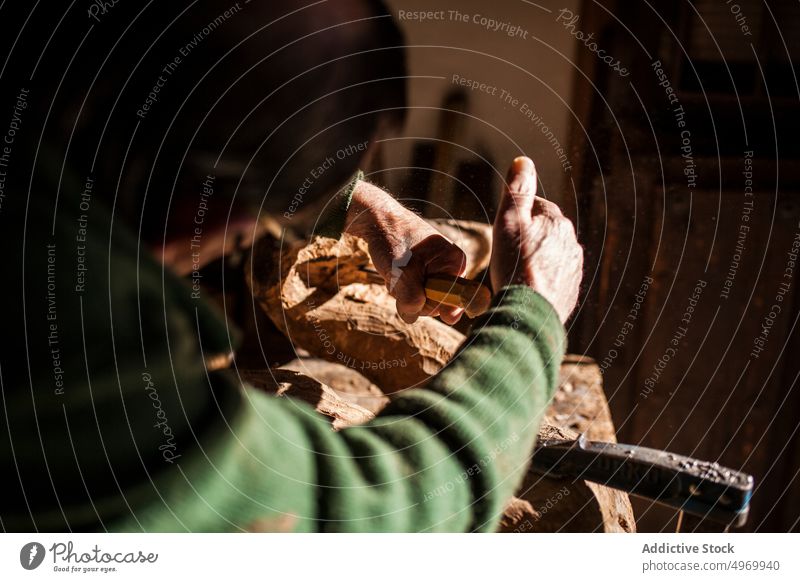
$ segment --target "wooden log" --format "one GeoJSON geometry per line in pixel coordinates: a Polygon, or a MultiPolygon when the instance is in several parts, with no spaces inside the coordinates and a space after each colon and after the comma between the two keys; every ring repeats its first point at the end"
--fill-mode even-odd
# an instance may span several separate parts
{"type": "Polygon", "coordinates": [[[616,432],[607,400],[603,389],[602,376],[599,368],[591,358],[578,355],[566,355],[561,365],[559,379],[559,389],[555,394],[547,414],[553,419],[554,424],[566,429],[585,435],[590,440],[609,442],[616,442],[616,432]]]}
{"type": "Polygon", "coordinates": [[[433,318],[422,318],[413,325],[407,324],[397,315],[393,299],[383,285],[362,282],[362,269],[372,267],[364,240],[345,235],[341,241],[318,237],[307,246],[290,248],[282,252],[276,262],[280,268],[266,272],[259,269],[259,247],[254,249],[251,269],[247,269],[251,290],[273,322],[283,331],[293,344],[306,350],[314,356],[355,369],[381,388],[387,394],[419,385],[443,367],[464,339],[463,334],[433,318]]]}

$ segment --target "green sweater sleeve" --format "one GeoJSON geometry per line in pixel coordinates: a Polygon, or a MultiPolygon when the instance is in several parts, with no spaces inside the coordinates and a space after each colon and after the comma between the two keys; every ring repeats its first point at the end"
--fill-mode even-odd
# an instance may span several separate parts
{"type": "Polygon", "coordinates": [[[363,172],[359,170],[353,176],[347,184],[340,189],[326,207],[321,216],[316,230],[316,234],[337,239],[342,235],[344,229],[347,214],[357,183],[365,178],[363,172]]]}
{"type": "Polygon", "coordinates": [[[119,529],[214,531],[233,529],[293,531],[494,531],[504,505],[519,485],[529,459],[543,412],[552,396],[565,346],[564,329],[550,303],[528,288],[515,286],[504,289],[490,311],[481,318],[450,365],[421,388],[408,391],[397,397],[372,423],[333,433],[328,422],[303,403],[287,398],[274,398],[249,389],[244,391],[245,405],[229,426],[219,432],[201,452],[181,461],[181,480],[155,504],[119,529]]]}

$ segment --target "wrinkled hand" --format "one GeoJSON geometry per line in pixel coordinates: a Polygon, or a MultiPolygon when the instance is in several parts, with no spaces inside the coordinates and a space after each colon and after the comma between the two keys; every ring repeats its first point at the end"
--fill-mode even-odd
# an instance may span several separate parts
{"type": "Polygon", "coordinates": [[[538,292],[554,306],[562,322],[568,319],[576,305],[582,276],[583,252],[577,241],[574,227],[555,204],[537,197],[537,178],[534,163],[528,157],[519,157],[514,160],[508,174],[506,190],[502,198],[494,224],[491,266],[491,276],[493,288],[496,292],[505,285],[524,284],[538,292]]]}
{"type": "Polygon", "coordinates": [[[356,186],[346,220],[345,232],[356,235],[366,240],[373,263],[386,282],[389,292],[396,300],[398,315],[408,323],[412,323],[420,316],[438,316],[446,323],[455,324],[460,318],[464,310],[426,301],[424,282],[428,276],[437,274],[462,275],[466,267],[466,258],[464,252],[416,214],[404,207],[390,195],[376,186],[362,181],[356,186]]]}

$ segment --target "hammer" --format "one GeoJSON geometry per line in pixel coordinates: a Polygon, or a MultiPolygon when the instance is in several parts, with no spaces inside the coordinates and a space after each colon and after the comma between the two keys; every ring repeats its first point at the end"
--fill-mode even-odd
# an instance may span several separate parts
{"type": "Polygon", "coordinates": [[[729,526],[740,527],[746,523],[754,482],[751,475],[713,463],[665,451],[634,445],[588,441],[583,435],[576,440],[550,440],[537,443],[530,469],[539,474],[555,477],[583,479],[624,491],[699,517],[729,526]]]}

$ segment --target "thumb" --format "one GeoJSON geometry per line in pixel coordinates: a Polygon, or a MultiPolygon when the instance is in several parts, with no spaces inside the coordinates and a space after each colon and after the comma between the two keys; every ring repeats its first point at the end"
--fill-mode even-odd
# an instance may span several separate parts
{"type": "Polygon", "coordinates": [[[500,214],[512,211],[517,212],[520,216],[529,218],[532,214],[537,191],[537,175],[534,163],[529,157],[521,156],[514,159],[508,171],[506,182],[506,189],[504,193],[498,210],[500,214]]]}

